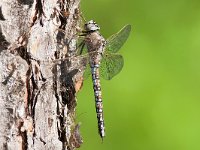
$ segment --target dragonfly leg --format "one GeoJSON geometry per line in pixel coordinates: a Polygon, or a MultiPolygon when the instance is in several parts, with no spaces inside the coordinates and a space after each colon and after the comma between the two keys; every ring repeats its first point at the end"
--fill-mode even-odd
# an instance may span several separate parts
{"type": "Polygon", "coordinates": [[[81,37],[85,37],[87,34],[87,32],[86,31],[82,31],[82,34],[78,35],[81,37]]]}

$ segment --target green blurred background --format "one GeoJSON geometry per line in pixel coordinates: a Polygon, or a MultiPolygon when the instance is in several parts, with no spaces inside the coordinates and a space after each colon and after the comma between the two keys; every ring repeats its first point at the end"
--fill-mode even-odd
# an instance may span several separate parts
{"type": "Polygon", "coordinates": [[[106,0],[82,0],[81,6],[84,15],[87,20],[94,19],[101,27],[101,32],[106,38],[120,29],[126,24],[132,24],[132,31],[128,40],[120,52],[124,57],[125,63],[124,67],[120,74],[109,81],[102,80],[104,111],[106,130],[106,136],[102,144],[98,134],[93,92],[91,79],[86,80],[82,89],[78,96],[77,122],[81,122],[81,132],[84,142],[80,150],[175,150],[200,150],[200,0],[106,0]]]}

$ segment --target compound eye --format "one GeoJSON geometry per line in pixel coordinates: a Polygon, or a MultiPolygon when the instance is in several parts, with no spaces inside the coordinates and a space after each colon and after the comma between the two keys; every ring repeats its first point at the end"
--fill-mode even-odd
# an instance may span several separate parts
{"type": "Polygon", "coordinates": [[[100,29],[100,28],[96,23],[95,21],[91,20],[89,21],[85,24],[85,30],[88,31],[96,31],[100,29]]]}
{"type": "Polygon", "coordinates": [[[96,24],[94,20],[91,20],[87,23],[92,24],[96,24]]]}

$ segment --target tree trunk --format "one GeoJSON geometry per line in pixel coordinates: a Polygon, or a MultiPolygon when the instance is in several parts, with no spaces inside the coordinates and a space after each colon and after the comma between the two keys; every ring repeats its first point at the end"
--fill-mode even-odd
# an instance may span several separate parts
{"type": "Polygon", "coordinates": [[[56,150],[67,149],[71,150],[80,147],[82,140],[79,133],[79,124],[76,124],[75,120],[76,94],[81,87],[82,83],[83,69],[79,60],[74,57],[76,55],[77,31],[80,25],[79,6],[79,0],[51,0],[47,1],[39,0],[0,0],[0,7],[0,82],[0,112],[1,116],[0,123],[0,149],[19,150],[19,149],[28,150],[34,149],[39,150],[51,149],[56,150]]]}

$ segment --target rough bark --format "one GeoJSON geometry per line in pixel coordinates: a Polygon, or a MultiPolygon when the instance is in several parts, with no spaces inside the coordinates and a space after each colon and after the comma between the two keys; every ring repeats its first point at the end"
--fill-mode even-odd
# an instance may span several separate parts
{"type": "Polygon", "coordinates": [[[74,57],[76,55],[77,31],[80,23],[79,10],[79,0],[1,0],[0,5],[0,85],[0,112],[1,116],[0,123],[0,149],[19,150],[17,149],[30,150],[34,149],[39,150],[51,149],[56,150],[67,149],[71,150],[80,147],[82,140],[79,134],[79,125],[75,122],[76,92],[80,89],[82,82],[83,68],[81,68],[80,61],[74,57]]]}

